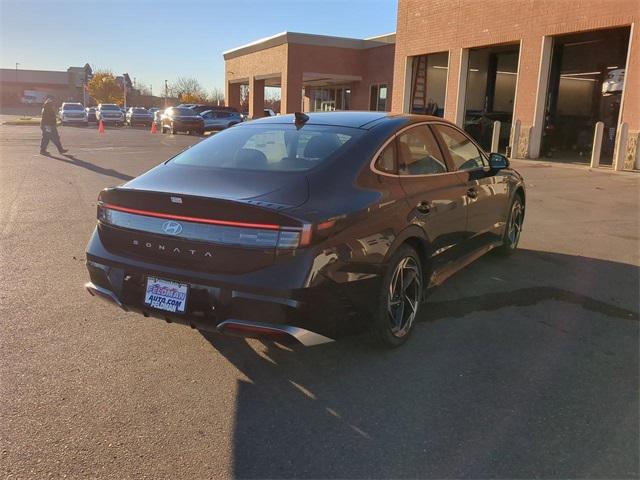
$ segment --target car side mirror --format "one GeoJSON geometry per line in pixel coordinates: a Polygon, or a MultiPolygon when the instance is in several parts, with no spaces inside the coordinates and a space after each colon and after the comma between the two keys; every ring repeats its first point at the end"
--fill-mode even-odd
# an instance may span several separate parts
{"type": "Polygon", "coordinates": [[[497,153],[491,153],[489,157],[489,166],[493,169],[497,170],[507,168],[509,167],[509,161],[507,157],[501,154],[497,153]]]}

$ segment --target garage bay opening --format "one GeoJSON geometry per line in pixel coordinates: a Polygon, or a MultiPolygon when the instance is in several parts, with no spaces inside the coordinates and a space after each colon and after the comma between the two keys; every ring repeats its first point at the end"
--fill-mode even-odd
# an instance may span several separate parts
{"type": "Polygon", "coordinates": [[[600,121],[604,123],[604,131],[600,162],[611,165],[619,120],[620,108],[624,85],[625,67],[629,42],[630,27],[624,27],[554,37],[542,141],[542,156],[560,161],[589,163],[591,154],[595,124],[600,121]]]}

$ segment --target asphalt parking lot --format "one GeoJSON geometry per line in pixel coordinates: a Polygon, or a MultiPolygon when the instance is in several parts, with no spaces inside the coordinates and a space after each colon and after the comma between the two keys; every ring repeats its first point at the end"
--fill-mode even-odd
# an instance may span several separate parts
{"type": "Polygon", "coordinates": [[[60,132],[69,156],[40,156],[38,127],[0,126],[0,471],[2,478],[90,477],[109,478],[638,478],[639,468],[639,176],[543,162],[514,162],[528,182],[527,212],[520,251],[507,260],[489,254],[448,281],[433,294],[409,343],[399,350],[379,351],[355,338],[313,348],[290,348],[267,342],[203,335],[192,329],[124,313],[89,296],[81,286],[87,281],[83,253],[94,223],[98,190],[127,180],[201,139],[187,136],[152,135],[146,130],[110,129],[101,137],[94,129],[63,127],[60,132]]]}

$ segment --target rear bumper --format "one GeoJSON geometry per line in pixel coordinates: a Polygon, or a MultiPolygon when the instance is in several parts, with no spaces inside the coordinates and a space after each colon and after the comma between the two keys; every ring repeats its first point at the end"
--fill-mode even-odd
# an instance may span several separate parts
{"type": "Polygon", "coordinates": [[[128,311],[190,326],[199,330],[246,336],[263,336],[284,335],[294,338],[304,345],[324,343],[338,337],[363,330],[368,324],[372,313],[361,306],[376,304],[380,279],[376,276],[363,280],[339,283],[327,278],[314,282],[314,286],[305,286],[306,274],[300,275],[300,264],[275,264],[257,272],[221,275],[160,265],[136,258],[125,257],[106,250],[97,233],[93,234],[87,249],[87,265],[90,281],[85,287],[93,295],[128,311]],[[189,292],[185,314],[170,313],[152,308],[143,303],[148,275],[189,284],[189,292]]]}
{"type": "Polygon", "coordinates": [[[72,118],[63,116],[61,119],[62,122],[67,123],[87,123],[87,121],[88,121],[86,117],[78,117],[72,118]]]}
{"type": "Polygon", "coordinates": [[[149,124],[150,124],[154,121],[153,120],[152,118],[137,118],[133,117],[135,118],[130,118],[129,121],[130,123],[149,124]]]}
{"type": "Polygon", "coordinates": [[[174,124],[174,128],[182,130],[197,130],[204,129],[204,123],[200,122],[192,122],[174,121],[173,124],[174,124]]]}
{"type": "MultiPolygon", "coordinates": [[[[266,336],[275,338],[282,337],[286,337],[297,341],[304,346],[313,346],[331,342],[335,340],[299,327],[280,324],[273,324],[234,319],[227,319],[217,324],[211,323],[199,323],[198,326],[192,324],[193,327],[205,331],[211,331],[234,336],[251,337],[262,337],[266,336]]],[[[129,311],[116,295],[112,291],[89,282],[85,284],[86,290],[93,296],[97,297],[117,306],[126,312],[129,311]]],[[[151,316],[143,310],[138,310],[145,316],[151,316]]],[[[170,321],[162,315],[151,315],[170,321]]]]}
{"type": "Polygon", "coordinates": [[[124,123],[124,118],[122,117],[120,117],[106,118],[103,117],[99,119],[103,121],[103,123],[124,123]]]}

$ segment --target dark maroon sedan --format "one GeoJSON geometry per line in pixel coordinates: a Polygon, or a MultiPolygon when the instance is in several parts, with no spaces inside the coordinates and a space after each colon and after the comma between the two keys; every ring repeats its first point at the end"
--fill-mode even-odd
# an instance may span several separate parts
{"type": "MultiPolygon", "coordinates": [[[[87,246],[88,291],[125,309],[203,330],[246,336],[293,337],[305,345],[321,344],[348,333],[367,330],[383,345],[398,346],[408,339],[418,313],[429,308],[424,302],[427,291],[492,248],[509,255],[518,245],[525,209],[524,180],[501,154],[487,154],[459,127],[435,117],[367,112],[329,112],[277,116],[240,124],[199,143],[122,186],[101,191],[98,201],[98,224],[87,246]]],[[[175,122],[182,112],[174,107],[166,120],[175,122]]]]}
{"type": "Polygon", "coordinates": [[[161,118],[161,129],[162,133],[168,132],[172,134],[176,134],[180,132],[184,132],[192,134],[204,135],[204,120],[200,115],[191,109],[186,107],[170,107],[165,110],[161,118]]]}

